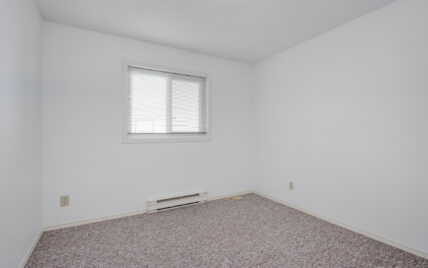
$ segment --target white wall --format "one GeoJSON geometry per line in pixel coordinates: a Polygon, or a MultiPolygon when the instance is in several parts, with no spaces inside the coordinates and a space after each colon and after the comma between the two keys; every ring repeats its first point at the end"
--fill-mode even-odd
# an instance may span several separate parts
{"type": "Polygon", "coordinates": [[[428,0],[402,0],[261,62],[256,67],[257,128],[258,162],[257,190],[309,210],[405,245],[428,252],[428,176],[428,34],[428,0]],[[295,191],[288,191],[288,181],[295,181],[295,191]]]}
{"type": "Polygon", "coordinates": [[[211,197],[253,189],[253,154],[250,111],[251,101],[251,65],[185,51],[46,22],[44,26],[44,142],[45,157],[44,190],[44,222],[46,226],[145,209],[147,197],[151,195],[175,193],[200,188],[206,189],[211,197]],[[122,59],[212,74],[212,111],[213,136],[211,142],[178,143],[122,144],[121,130],[122,80],[122,59]],[[63,194],[70,194],[71,207],[59,208],[59,196],[63,194]]]}
{"type": "Polygon", "coordinates": [[[32,0],[0,1],[0,124],[1,128],[0,135],[0,267],[18,267],[41,230],[42,224],[42,91],[41,87],[42,51],[42,23],[37,9],[32,0]]]}

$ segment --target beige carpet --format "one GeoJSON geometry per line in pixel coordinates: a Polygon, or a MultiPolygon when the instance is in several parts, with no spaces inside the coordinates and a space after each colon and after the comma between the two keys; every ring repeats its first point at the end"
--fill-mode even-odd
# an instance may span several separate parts
{"type": "Polygon", "coordinates": [[[326,222],[280,204],[271,201],[251,193],[238,201],[218,200],[198,205],[152,214],[146,214],[101,222],[44,233],[28,262],[26,267],[182,267],[328,267],[428,267],[428,261],[326,222]]]}

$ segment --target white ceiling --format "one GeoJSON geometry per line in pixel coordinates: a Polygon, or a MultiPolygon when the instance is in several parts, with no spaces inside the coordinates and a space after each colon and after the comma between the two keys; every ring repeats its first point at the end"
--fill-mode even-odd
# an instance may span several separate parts
{"type": "Polygon", "coordinates": [[[363,15],[395,0],[36,0],[39,7],[45,19],[51,21],[116,35],[137,39],[248,62],[254,62],[296,45],[310,38],[363,15]]]}

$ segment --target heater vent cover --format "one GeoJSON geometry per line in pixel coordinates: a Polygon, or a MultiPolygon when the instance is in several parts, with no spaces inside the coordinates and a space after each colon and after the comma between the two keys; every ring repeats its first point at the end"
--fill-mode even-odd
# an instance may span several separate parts
{"type": "Polygon", "coordinates": [[[203,203],[207,201],[207,192],[191,192],[193,193],[180,194],[163,197],[162,198],[150,199],[148,200],[147,209],[149,213],[181,207],[190,205],[203,203]]]}

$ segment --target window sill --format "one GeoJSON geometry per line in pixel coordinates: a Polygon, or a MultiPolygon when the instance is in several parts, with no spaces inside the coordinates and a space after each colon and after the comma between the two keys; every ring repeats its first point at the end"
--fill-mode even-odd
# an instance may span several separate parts
{"type": "Polygon", "coordinates": [[[210,135],[206,134],[193,134],[195,135],[189,134],[160,134],[156,135],[146,134],[126,134],[123,139],[123,143],[127,144],[144,143],[157,143],[180,142],[207,142],[211,141],[210,135]]]}

